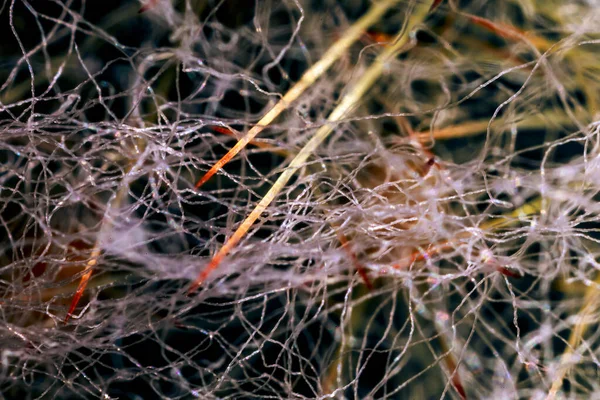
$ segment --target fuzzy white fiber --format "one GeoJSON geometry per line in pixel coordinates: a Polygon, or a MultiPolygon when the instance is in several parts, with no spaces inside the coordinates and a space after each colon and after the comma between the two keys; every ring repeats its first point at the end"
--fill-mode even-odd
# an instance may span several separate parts
{"type": "Polygon", "coordinates": [[[429,12],[430,0],[254,0],[32,1],[6,0],[0,4],[0,399],[33,399],[597,399],[600,392],[600,3],[588,0],[444,0],[429,12]],[[243,135],[259,130],[259,134],[202,186],[195,184],[243,135]],[[214,258],[273,186],[279,190],[231,249],[214,258]],[[349,41],[357,20],[390,3],[349,41]],[[309,69],[314,75],[298,93],[288,93],[309,69]],[[282,112],[263,126],[255,127],[279,103],[282,112]],[[318,132],[324,132],[321,143],[310,148],[318,132]],[[349,43],[336,55],[335,45],[345,40],[349,43]]]}

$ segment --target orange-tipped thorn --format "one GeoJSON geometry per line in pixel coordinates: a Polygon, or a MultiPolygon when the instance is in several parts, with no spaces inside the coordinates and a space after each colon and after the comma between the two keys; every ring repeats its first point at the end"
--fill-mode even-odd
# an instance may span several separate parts
{"type": "Polygon", "coordinates": [[[502,266],[498,266],[497,269],[497,271],[501,273],[501,274],[511,278],[521,278],[522,276],[518,273],[511,270],[507,268],[502,266]]]}
{"type": "Polygon", "coordinates": [[[547,40],[541,37],[530,34],[515,27],[510,25],[491,21],[491,20],[481,17],[473,15],[466,16],[474,23],[505,39],[515,41],[526,40],[532,43],[537,48],[540,50],[545,50],[552,46],[547,40]]]}
{"type": "Polygon", "coordinates": [[[187,294],[190,295],[192,294],[201,286],[211,273],[213,271],[218,267],[223,257],[219,257],[215,256],[210,262],[205,269],[201,271],[197,278],[189,288],[187,294]]]}
{"type": "Polygon", "coordinates": [[[395,39],[392,35],[376,31],[367,31],[365,35],[368,39],[369,40],[378,44],[386,45],[390,43],[395,39]]]}
{"type": "Polygon", "coordinates": [[[454,356],[450,352],[447,345],[446,345],[445,341],[441,341],[443,349],[448,353],[445,358],[445,362],[447,367],[449,371],[452,375],[451,380],[452,385],[459,395],[462,400],[467,400],[466,392],[462,383],[454,356]]]}
{"type": "Polygon", "coordinates": [[[463,386],[459,375],[457,370],[452,378],[452,383],[462,400],[466,400],[467,399],[466,392],[463,386]]]}
{"type": "Polygon", "coordinates": [[[93,272],[93,268],[89,267],[85,273],[82,277],[76,292],[72,300],[70,307],[64,321],[65,325],[72,316],[85,290],[93,272]]]}
{"type": "MultiPolygon", "coordinates": [[[[270,144],[254,140],[252,140],[247,143],[262,149],[267,150],[285,157],[289,156],[289,152],[283,149],[270,145],[270,144]]],[[[229,136],[233,137],[237,139],[237,138],[241,137],[241,133],[229,128],[221,126],[213,126],[212,129],[217,132],[229,136]]]]}
{"type": "Polygon", "coordinates": [[[261,202],[257,208],[246,218],[234,233],[226,242],[208,264],[205,269],[201,271],[196,280],[192,284],[188,290],[188,295],[190,295],[199,288],[213,271],[217,269],[224,257],[236,246],[252,225],[264,210],[264,207],[260,207],[261,202]]]}
{"type": "Polygon", "coordinates": [[[246,136],[238,140],[234,147],[232,148],[216,163],[196,182],[195,188],[198,189],[205,183],[217,172],[225,165],[240,151],[264,128],[260,125],[256,125],[250,130],[246,136]]]}
{"type": "Polygon", "coordinates": [[[151,9],[157,5],[159,0],[150,0],[138,10],[138,14],[140,14],[147,11],[151,9]]]}
{"type": "MultiPolygon", "coordinates": [[[[235,137],[235,138],[239,137],[233,129],[224,127],[222,126],[213,126],[212,129],[217,132],[228,136],[235,137]]],[[[275,148],[269,145],[269,144],[253,140],[248,142],[250,143],[249,144],[253,145],[259,148],[266,149],[273,149],[275,148]]]]}
{"type": "Polygon", "coordinates": [[[508,25],[493,22],[488,19],[470,14],[469,18],[472,22],[487,29],[492,32],[504,38],[516,41],[522,39],[526,34],[526,33],[508,25]]]}
{"type": "Polygon", "coordinates": [[[65,325],[73,314],[88,284],[93,272],[94,267],[97,263],[98,258],[100,254],[100,250],[99,247],[95,247],[92,252],[90,260],[86,263],[86,269],[81,279],[78,287],[72,300],[70,307],[64,321],[65,325]]]}
{"type": "Polygon", "coordinates": [[[442,2],[444,0],[435,0],[431,6],[429,12],[431,12],[438,8],[442,2]]]}

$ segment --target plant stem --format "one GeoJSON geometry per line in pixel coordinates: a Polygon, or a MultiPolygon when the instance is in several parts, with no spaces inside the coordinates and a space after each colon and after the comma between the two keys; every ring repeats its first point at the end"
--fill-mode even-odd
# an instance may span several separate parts
{"type": "Polygon", "coordinates": [[[334,129],[335,123],[346,117],[355,106],[376,81],[383,72],[387,63],[398,55],[409,39],[409,35],[417,25],[423,21],[427,15],[432,1],[416,2],[413,12],[404,28],[398,35],[395,42],[385,49],[359,79],[354,86],[342,99],[338,105],[329,116],[326,124],[322,126],[294,158],[288,167],[279,177],[264,197],[217,253],[191,286],[188,293],[194,292],[219,265],[223,259],[238,243],[292,177],[306,162],[309,157],[334,129]]]}
{"type": "Polygon", "coordinates": [[[552,377],[553,383],[545,400],[553,400],[562,386],[563,381],[566,375],[570,370],[572,364],[571,359],[573,355],[577,350],[590,324],[591,315],[597,311],[600,300],[600,274],[598,274],[593,284],[589,285],[585,293],[583,306],[577,315],[577,322],[574,326],[570,334],[566,348],[562,355],[556,376],[552,377]]]}
{"type": "Polygon", "coordinates": [[[350,27],[339,40],[334,43],[325,53],[322,58],[309,69],[304,74],[301,78],[259,121],[255,126],[251,128],[245,136],[238,141],[235,146],[228,151],[219,161],[212,166],[200,180],[196,183],[195,187],[199,188],[235,156],[240,151],[282,113],[294,101],[322,75],[330,68],[332,64],[340,58],[347,50],[354,43],[363,35],[366,29],[381,18],[385,12],[389,10],[392,6],[399,2],[399,0],[384,0],[375,3],[368,12],[350,27]]]}

